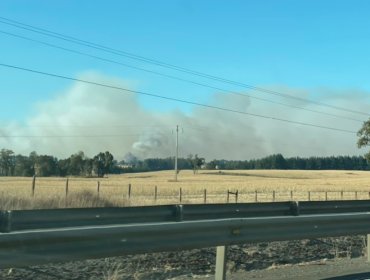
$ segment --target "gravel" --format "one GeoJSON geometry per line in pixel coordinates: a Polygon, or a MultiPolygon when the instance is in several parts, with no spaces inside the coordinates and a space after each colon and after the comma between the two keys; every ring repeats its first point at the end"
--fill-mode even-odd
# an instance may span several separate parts
{"type": "MultiPolygon", "coordinates": [[[[111,280],[126,279],[172,279],[212,278],[215,268],[215,248],[206,248],[177,252],[155,253],[91,260],[35,266],[22,268],[6,269],[0,270],[0,279],[41,279],[74,279],[85,280],[107,279],[111,280]]],[[[347,260],[363,256],[366,248],[365,236],[353,236],[349,237],[327,238],[278,242],[266,242],[229,247],[227,269],[233,280],[238,275],[246,272],[257,273],[281,267],[315,263],[330,260],[345,259],[347,260]]]]}

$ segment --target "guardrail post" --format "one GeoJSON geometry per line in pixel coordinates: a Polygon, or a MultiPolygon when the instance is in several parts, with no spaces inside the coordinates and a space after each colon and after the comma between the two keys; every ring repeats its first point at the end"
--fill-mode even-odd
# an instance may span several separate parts
{"type": "Polygon", "coordinates": [[[6,233],[11,231],[11,216],[12,212],[8,210],[9,211],[0,211],[0,232],[6,233]]]}
{"type": "Polygon", "coordinates": [[[300,214],[299,201],[291,201],[291,202],[290,208],[292,215],[297,216],[301,215],[300,214]]]}
{"type": "Polygon", "coordinates": [[[215,280],[226,280],[226,272],[227,252],[227,246],[217,246],[216,251],[216,261],[215,276],[215,280]]]}
{"type": "Polygon", "coordinates": [[[367,234],[367,262],[370,262],[370,234],[367,234]]]}
{"type": "Polygon", "coordinates": [[[184,217],[183,209],[183,205],[176,205],[175,208],[175,220],[178,222],[183,221],[183,215],[184,217]]]}

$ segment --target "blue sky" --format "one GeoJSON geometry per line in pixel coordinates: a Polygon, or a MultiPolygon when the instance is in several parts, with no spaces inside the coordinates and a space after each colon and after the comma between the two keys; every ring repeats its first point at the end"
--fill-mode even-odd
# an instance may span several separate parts
{"type": "MultiPolygon", "coordinates": [[[[36,1],[2,0],[0,4],[0,16],[15,20],[148,57],[219,76],[259,86],[283,85],[289,87],[311,89],[313,95],[316,88],[325,87],[333,89],[370,89],[369,70],[370,28],[369,5],[367,1],[171,1],[36,1]]],[[[133,81],[137,89],[204,102],[213,91],[132,70],[57,50],[0,34],[1,62],[72,76],[91,70],[133,81]]],[[[1,84],[0,92],[3,102],[9,105],[0,111],[2,120],[21,119],[31,112],[34,102],[47,99],[69,86],[66,82],[0,68],[1,84]]],[[[98,55],[102,53],[65,43],[0,24],[0,30],[40,39],[98,55]]],[[[141,100],[145,106],[162,110],[185,107],[177,104],[158,102],[151,100],[141,100]]],[[[169,71],[126,59],[102,54],[116,60],[164,72],[169,71]]],[[[229,85],[222,86],[228,89],[242,90],[229,85]]],[[[214,82],[206,81],[213,85],[220,86],[214,82]]]]}
{"type": "MultiPolygon", "coordinates": [[[[287,88],[290,94],[299,96],[301,90],[307,91],[309,98],[324,101],[342,91],[355,91],[366,95],[370,90],[368,75],[370,68],[370,18],[368,14],[370,3],[365,1],[166,1],[38,1],[2,0],[0,4],[0,16],[150,58],[245,83],[266,88],[287,88]]],[[[0,33],[0,62],[73,77],[92,71],[129,81],[130,86],[137,90],[205,103],[209,103],[215,90],[204,88],[58,50],[5,35],[0,33]]],[[[37,115],[37,104],[53,99],[72,86],[71,82],[21,72],[0,67],[0,94],[2,102],[0,113],[0,122],[3,126],[12,121],[25,122],[30,116],[37,115]]],[[[104,53],[40,35],[0,23],[0,32],[5,31],[140,67],[234,91],[245,91],[244,88],[206,80],[126,58],[104,53]]],[[[194,109],[190,106],[146,97],[139,97],[142,106],[148,110],[164,112],[178,110],[189,113],[194,109]]],[[[252,95],[282,101],[276,97],[253,91],[252,95]]],[[[308,115],[303,121],[313,122],[308,115]]],[[[261,113],[255,107],[253,113],[261,113]]],[[[319,125],[327,125],[323,120],[319,125]]],[[[262,111],[265,115],[269,108],[262,111]]],[[[292,101],[283,100],[286,104],[292,101]]]]}

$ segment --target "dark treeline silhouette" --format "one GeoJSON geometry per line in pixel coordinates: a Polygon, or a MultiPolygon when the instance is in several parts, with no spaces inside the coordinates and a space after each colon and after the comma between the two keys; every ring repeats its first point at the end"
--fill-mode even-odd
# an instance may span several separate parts
{"type": "MultiPolygon", "coordinates": [[[[125,163],[125,161],[121,161],[119,167],[123,168],[125,172],[141,172],[152,171],[169,170],[174,169],[174,157],[169,157],[167,158],[150,158],[142,160],[137,159],[129,164],[125,163]]],[[[186,158],[178,158],[178,170],[193,170],[194,174],[201,168],[206,166],[205,163],[205,159],[200,157],[196,154],[196,156],[190,155],[186,158]]]]}
{"type": "MultiPolygon", "coordinates": [[[[124,161],[120,162],[120,167],[124,169],[124,172],[144,172],[153,171],[170,170],[174,169],[174,159],[173,157],[171,158],[150,158],[142,160],[138,160],[137,162],[129,164],[126,164],[124,161]]],[[[179,158],[178,161],[178,170],[192,169],[192,166],[191,161],[190,163],[188,159],[183,158],[179,158]]]]}
{"type": "MultiPolygon", "coordinates": [[[[17,155],[11,150],[3,148],[0,152],[0,176],[69,176],[102,177],[106,174],[117,174],[133,172],[140,172],[166,170],[170,170],[174,168],[174,158],[158,158],[139,160],[135,157],[131,157],[130,161],[116,161],[110,152],[101,152],[91,158],[87,157],[83,152],[76,153],[65,159],[57,159],[56,157],[48,155],[39,155],[35,152],[31,152],[29,156],[17,155]]],[[[204,159],[195,155],[195,157],[191,156],[187,159],[183,158],[178,158],[178,166],[179,170],[184,169],[193,169],[195,171],[204,163],[204,159]]]]}
{"type": "Polygon", "coordinates": [[[257,159],[241,161],[229,160],[214,160],[207,163],[207,168],[210,169],[278,169],[288,169],[311,170],[369,170],[369,165],[365,157],[359,156],[341,156],[319,157],[302,158],[298,157],[285,158],[280,154],[276,154],[261,159],[257,159]]]}
{"type": "MultiPolygon", "coordinates": [[[[131,155],[130,160],[117,162],[109,151],[101,152],[91,158],[87,157],[83,152],[76,153],[65,159],[57,159],[56,157],[48,155],[39,155],[35,152],[31,152],[29,156],[17,155],[11,150],[5,149],[0,150],[0,176],[81,176],[92,177],[90,176],[102,177],[106,174],[117,174],[133,172],[144,172],[151,171],[170,170],[174,168],[174,158],[152,158],[140,160],[131,155]]],[[[368,170],[369,166],[367,160],[361,156],[341,156],[298,158],[300,157],[285,158],[280,154],[276,154],[261,159],[245,160],[213,160],[207,163],[201,157],[189,155],[188,158],[178,158],[178,170],[192,169],[195,173],[199,168],[214,169],[290,169],[313,170],[368,170]]]]}
{"type": "Polygon", "coordinates": [[[19,155],[15,155],[12,150],[2,149],[0,152],[0,176],[65,176],[69,175],[82,176],[96,176],[101,177],[109,173],[113,173],[115,170],[115,162],[113,156],[108,152],[101,152],[92,158],[86,157],[83,152],[79,152],[70,156],[69,158],[58,160],[56,157],[48,155],[39,155],[35,152],[31,152],[29,156],[19,155]]]}

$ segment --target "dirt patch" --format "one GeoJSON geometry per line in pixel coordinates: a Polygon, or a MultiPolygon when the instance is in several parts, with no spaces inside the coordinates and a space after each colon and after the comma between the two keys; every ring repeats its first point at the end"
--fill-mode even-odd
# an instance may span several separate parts
{"type": "Polygon", "coordinates": [[[221,171],[217,172],[204,172],[200,174],[211,175],[232,176],[238,176],[257,177],[267,178],[286,179],[313,179],[315,178],[305,177],[301,177],[303,176],[298,177],[286,176],[278,176],[259,174],[252,174],[244,173],[230,172],[226,172],[221,171]]]}
{"type": "Polygon", "coordinates": [[[126,178],[132,179],[133,178],[137,178],[141,179],[144,178],[151,178],[154,176],[146,175],[144,176],[129,176],[126,178]]]}
{"type": "MultiPolygon", "coordinates": [[[[111,275],[116,275],[114,280],[123,279],[167,279],[179,277],[193,278],[197,275],[205,277],[214,274],[215,264],[215,248],[200,249],[178,252],[154,253],[102,259],[90,260],[60,264],[53,264],[23,268],[16,268],[12,270],[0,270],[0,279],[22,279],[26,280],[35,279],[79,279],[83,280],[112,279],[111,275]]],[[[229,273],[269,269],[280,266],[291,265],[316,261],[340,258],[355,258],[363,255],[365,246],[365,236],[354,236],[350,237],[329,238],[276,242],[266,242],[229,247],[227,268],[229,273]]]]}

